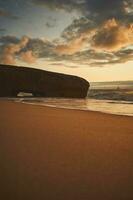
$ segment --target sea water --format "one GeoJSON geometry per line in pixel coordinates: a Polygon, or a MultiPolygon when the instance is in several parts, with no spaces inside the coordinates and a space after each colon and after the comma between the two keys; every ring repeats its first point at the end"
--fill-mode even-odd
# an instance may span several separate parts
{"type": "Polygon", "coordinates": [[[88,95],[86,99],[75,99],[55,98],[44,98],[38,97],[40,98],[34,98],[24,97],[13,99],[15,101],[24,103],[28,104],[46,106],[53,107],[70,109],[74,109],[90,111],[98,111],[100,112],[121,115],[133,116],[133,81],[125,81],[123,82],[119,82],[95,83],[91,83],[90,89],[88,93],[88,95]]]}
{"type": "Polygon", "coordinates": [[[96,111],[113,114],[122,115],[133,116],[133,102],[118,101],[106,100],[88,99],[71,99],[53,98],[32,98],[28,99],[22,98],[15,101],[17,101],[28,104],[46,106],[60,108],[73,109],[91,111],[96,111]]]}

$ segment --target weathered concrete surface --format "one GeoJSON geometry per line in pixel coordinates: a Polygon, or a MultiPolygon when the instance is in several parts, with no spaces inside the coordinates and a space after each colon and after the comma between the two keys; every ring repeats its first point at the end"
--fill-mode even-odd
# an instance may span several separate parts
{"type": "Polygon", "coordinates": [[[35,96],[50,97],[54,97],[75,98],[85,98],[87,95],[88,90],[90,85],[87,81],[82,78],[74,76],[56,73],[40,70],[31,68],[21,67],[10,66],[4,65],[0,65],[0,96],[3,97],[16,97],[19,92],[31,93],[35,96]]]}

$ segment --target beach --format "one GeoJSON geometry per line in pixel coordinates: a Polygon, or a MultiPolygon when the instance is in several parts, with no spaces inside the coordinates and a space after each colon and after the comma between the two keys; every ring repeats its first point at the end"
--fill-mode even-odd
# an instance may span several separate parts
{"type": "Polygon", "coordinates": [[[56,108],[52,108],[38,105],[31,105],[1,100],[0,103],[0,145],[0,184],[2,200],[10,199],[17,200],[103,200],[133,200],[133,117],[107,114],[98,112],[56,108]]]}

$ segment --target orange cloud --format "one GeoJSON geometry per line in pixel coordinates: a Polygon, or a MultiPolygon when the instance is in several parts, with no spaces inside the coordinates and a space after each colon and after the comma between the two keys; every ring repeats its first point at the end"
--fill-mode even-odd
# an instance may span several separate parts
{"type": "Polygon", "coordinates": [[[67,44],[58,45],[55,50],[56,53],[60,55],[72,55],[80,51],[84,48],[86,44],[89,44],[91,49],[102,51],[113,52],[118,51],[122,48],[127,46],[133,44],[133,26],[132,24],[126,25],[121,24],[116,21],[115,19],[110,19],[112,20],[108,20],[100,27],[91,30],[87,30],[82,33],[81,34],[79,37],[72,40],[67,44]]]}
{"type": "Polygon", "coordinates": [[[82,49],[85,43],[85,41],[83,37],[82,36],[80,37],[75,39],[70,42],[69,44],[59,45],[56,47],[55,51],[60,54],[63,55],[68,54],[66,55],[71,55],[77,52],[82,49]]]}
{"type": "Polygon", "coordinates": [[[16,63],[16,59],[15,58],[17,52],[18,54],[21,50],[22,49],[26,46],[29,40],[28,37],[25,36],[23,37],[22,38],[18,44],[8,44],[4,49],[2,54],[1,61],[3,64],[14,64],[16,63]]]}
{"type": "Polygon", "coordinates": [[[86,30],[86,31],[82,33],[79,37],[74,39],[67,44],[59,45],[56,47],[55,52],[61,55],[71,55],[78,52],[84,48],[89,38],[91,38],[92,34],[93,36],[94,30],[86,30]]]}
{"type": "Polygon", "coordinates": [[[28,51],[20,53],[22,54],[20,55],[22,60],[27,63],[31,64],[35,62],[36,60],[36,58],[33,54],[32,50],[30,50],[28,51]]]}
{"type": "Polygon", "coordinates": [[[127,25],[122,25],[118,23],[115,19],[110,19],[112,20],[109,20],[98,30],[97,31],[93,38],[92,43],[92,47],[99,50],[103,50],[112,52],[120,50],[120,49],[129,45],[133,44],[133,26],[132,24],[125,26],[127,25]]]}
{"type": "Polygon", "coordinates": [[[14,57],[10,54],[3,54],[1,60],[2,60],[1,63],[4,64],[9,64],[14,65],[16,63],[14,57]]]}

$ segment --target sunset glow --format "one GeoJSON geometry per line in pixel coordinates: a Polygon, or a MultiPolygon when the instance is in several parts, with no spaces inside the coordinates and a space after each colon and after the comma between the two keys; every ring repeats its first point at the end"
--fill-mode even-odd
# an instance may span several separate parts
{"type": "Polygon", "coordinates": [[[83,77],[91,81],[103,81],[126,80],[133,80],[133,3],[129,0],[124,1],[122,0],[111,1],[107,0],[85,0],[81,1],[77,0],[70,0],[69,2],[64,0],[55,1],[41,0],[12,0],[4,1],[0,0],[0,22],[1,26],[0,31],[0,63],[5,64],[24,65],[22,66],[40,68],[46,70],[78,75],[83,77]]]}

